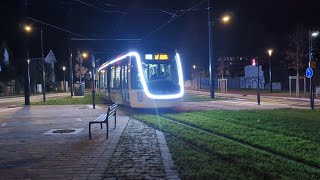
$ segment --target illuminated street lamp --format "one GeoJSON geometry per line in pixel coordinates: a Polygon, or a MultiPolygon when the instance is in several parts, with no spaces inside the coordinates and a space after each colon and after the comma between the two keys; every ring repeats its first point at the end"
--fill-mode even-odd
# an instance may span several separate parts
{"type": "MultiPolygon", "coordinates": [[[[44,57],[43,42],[43,32],[41,28],[40,30],[40,35],[41,45],[42,61],[42,70],[43,82],[42,87],[43,85],[43,100],[45,103],[46,99],[46,95],[45,80],[45,67],[44,69],[45,63],[44,65],[45,61],[44,57]]],[[[25,25],[24,28],[24,30],[28,33],[33,32],[31,31],[35,28],[31,28],[33,27],[29,25],[25,25]]]]}
{"type": "Polygon", "coordinates": [[[195,70],[196,69],[196,65],[193,65],[193,69],[195,70]]]}
{"type": "Polygon", "coordinates": [[[84,59],[88,58],[88,53],[84,52],[83,54],[82,52],[82,56],[84,59]]]}
{"type": "Polygon", "coordinates": [[[231,19],[231,16],[229,15],[223,15],[221,19],[222,23],[225,24],[229,23],[231,19]]]}
{"type": "Polygon", "coordinates": [[[64,88],[64,91],[66,91],[66,87],[65,74],[66,67],[64,66],[62,67],[64,74],[64,86],[63,84],[64,88]]]}
{"type": "Polygon", "coordinates": [[[271,58],[273,51],[272,49],[268,49],[269,61],[269,77],[270,89],[270,93],[272,93],[272,73],[271,62],[271,58]]]}
{"type": "Polygon", "coordinates": [[[32,31],[32,27],[30,25],[26,25],[25,24],[24,29],[26,32],[31,32],[32,31]]]}
{"type": "Polygon", "coordinates": [[[319,35],[319,31],[314,31],[316,32],[312,32],[312,37],[315,37],[319,35]]]}

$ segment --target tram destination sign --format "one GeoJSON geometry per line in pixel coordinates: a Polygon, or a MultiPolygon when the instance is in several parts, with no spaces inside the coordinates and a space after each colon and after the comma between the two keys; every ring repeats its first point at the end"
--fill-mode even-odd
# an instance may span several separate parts
{"type": "Polygon", "coordinates": [[[145,59],[148,60],[169,60],[169,55],[164,53],[160,53],[156,54],[152,55],[154,54],[145,54],[145,59]]]}

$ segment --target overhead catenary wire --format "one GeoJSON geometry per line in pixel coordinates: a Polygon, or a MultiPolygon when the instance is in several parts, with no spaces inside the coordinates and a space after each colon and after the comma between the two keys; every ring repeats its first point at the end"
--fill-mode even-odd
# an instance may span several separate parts
{"type": "Polygon", "coordinates": [[[118,7],[118,5],[112,4],[107,3],[100,0],[94,0],[97,2],[104,4],[105,6],[112,7],[118,7]]]}
{"type": "Polygon", "coordinates": [[[161,25],[154,30],[152,31],[141,39],[144,40],[151,36],[153,34],[166,26],[179,17],[196,8],[206,2],[208,1],[206,0],[204,1],[203,1],[196,5],[186,10],[179,14],[174,15],[174,16],[165,23],[161,25]]]}
{"type": "Polygon", "coordinates": [[[53,28],[66,32],[73,35],[87,39],[89,39],[88,37],[81,35],[77,33],[75,33],[69,30],[67,30],[63,28],[47,23],[31,17],[28,17],[26,18],[36,22],[40,23],[53,28]]]}
{"type": "Polygon", "coordinates": [[[82,4],[86,5],[90,7],[106,13],[114,13],[125,14],[128,12],[120,11],[111,11],[105,10],[103,9],[88,3],[80,0],[73,0],[75,1],[82,4]]]}

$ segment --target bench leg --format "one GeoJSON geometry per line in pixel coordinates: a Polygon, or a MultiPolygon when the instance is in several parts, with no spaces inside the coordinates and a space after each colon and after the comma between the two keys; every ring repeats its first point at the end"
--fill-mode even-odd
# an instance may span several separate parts
{"type": "Polygon", "coordinates": [[[115,117],[114,130],[116,127],[116,112],[114,117],[115,117]]]}
{"type": "Polygon", "coordinates": [[[106,131],[107,131],[106,135],[106,139],[108,139],[108,120],[106,123],[106,131]]]}
{"type": "Polygon", "coordinates": [[[89,123],[89,138],[91,141],[91,123],[89,123]]]}
{"type": "Polygon", "coordinates": [[[101,130],[103,127],[101,122],[101,124],[101,130]]]}

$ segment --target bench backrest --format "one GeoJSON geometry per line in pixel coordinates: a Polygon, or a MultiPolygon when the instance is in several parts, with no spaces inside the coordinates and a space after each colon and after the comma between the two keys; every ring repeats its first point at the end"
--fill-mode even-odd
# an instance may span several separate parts
{"type": "Polygon", "coordinates": [[[106,118],[108,118],[116,114],[117,104],[114,104],[112,105],[108,108],[108,110],[106,118]]]}

